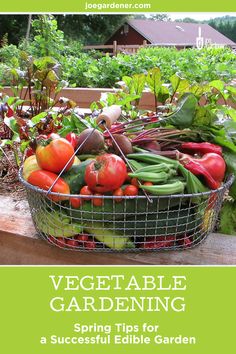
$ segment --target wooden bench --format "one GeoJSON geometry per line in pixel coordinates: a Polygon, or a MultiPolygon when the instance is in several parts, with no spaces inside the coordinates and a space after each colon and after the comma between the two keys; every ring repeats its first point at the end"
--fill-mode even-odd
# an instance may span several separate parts
{"type": "Polygon", "coordinates": [[[23,200],[19,201],[10,196],[4,196],[0,195],[0,264],[33,265],[84,265],[88,264],[105,265],[227,265],[236,265],[236,236],[232,236],[219,234],[212,234],[207,237],[206,241],[192,249],[181,251],[174,251],[118,253],[93,252],[91,258],[91,252],[80,252],[63,250],[37,238],[36,232],[31,217],[27,201],[23,200]]]}

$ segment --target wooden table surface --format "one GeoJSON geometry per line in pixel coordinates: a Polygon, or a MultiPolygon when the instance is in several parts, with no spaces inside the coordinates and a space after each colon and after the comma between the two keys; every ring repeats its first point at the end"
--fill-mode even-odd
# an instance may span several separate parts
{"type": "Polygon", "coordinates": [[[236,236],[232,236],[219,234],[210,234],[203,243],[192,249],[181,251],[138,252],[121,253],[87,252],[63,250],[59,248],[49,244],[43,240],[37,238],[36,232],[32,222],[27,202],[25,200],[17,201],[9,196],[0,196],[0,265],[62,265],[108,265],[236,265],[236,236]]]}

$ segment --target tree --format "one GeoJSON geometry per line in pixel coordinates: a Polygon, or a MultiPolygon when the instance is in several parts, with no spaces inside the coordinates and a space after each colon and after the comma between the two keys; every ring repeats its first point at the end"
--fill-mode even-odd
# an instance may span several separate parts
{"type": "Polygon", "coordinates": [[[232,21],[228,20],[220,21],[220,22],[215,19],[209,21],[209,25],[211,26],[230,39],[235,42],[236,42],[236,17],[235,20],[232,21]]]}
{"type": "Polygon", "coordinates": [[[128,15],[54,15],[58,22],[58,28],[65,32],[65,38],[69,38],[74,40],[78,40],[85,44],[98,44],[104,43],[119,26],[127,19],[128,15]]]}
{"type": "Polygon", "coordinates": [[[176,19],[175,22],[179,22],[192,23],[198,23],[200,22],[196,20],[188,17],[181,19],[176,19]]]}
{"type": "Polygon", "coordinates": [[[29,41],[30,31],[31,28],[32,14],[29,14],[28,19],[27,27],[26,38],[25,36],[27,43],[29,41]]]}
{"type": "Polygon", "coordinates": [[[11,15],[7,14],[9,15],[0,15],[0,40],[2,39],[4,35],[8,34],[8,39],[9,43],[14,44],[18,44],[21,38],[25,36],[27,29],[28,15],[11,15]]]}
{"type": "Polygon", "coordinates": [[[156,14],[139,14],[135,15],[137,14],[131,16],[132,18],[137,19],[151,20],[158,21],[171,21],[170,17],[166,14],[161,14],[163,13],[158,14],[158,13],[156,14]]]}
{"type": "MultiPolygon", "coordinates": [[[[55,15],[56,21],[57,19],[59,29],[64,32],[66,39],[78,40],[85,44],[91,44],[102,43],[130,16],[126,15],[55,15]]],[[[22,38],[26,37],[29,15],[0,15],[0,41],[6,33],[8,36],[8,41],[12,44],[19,44],[22,38]]],[[[37,19],[38,15],[33,15],[31,19],[37,19]]]]}

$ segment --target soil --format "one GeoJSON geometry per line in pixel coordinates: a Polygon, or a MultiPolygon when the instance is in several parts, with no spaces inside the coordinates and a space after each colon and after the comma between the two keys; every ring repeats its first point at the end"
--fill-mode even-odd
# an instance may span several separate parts
{"type": "Polygon", "coordinates": [[[26,193],[23,186],[22,185],[19,181],[18,178],[18,169],[16,166],[13,154],[11,150],[9,149],[4,149],[5,154],[0,157],[0,198],[2,194],[3,195],[9,195],[13,197],[15,201],[19,200],[26,199],[26,193]]]}

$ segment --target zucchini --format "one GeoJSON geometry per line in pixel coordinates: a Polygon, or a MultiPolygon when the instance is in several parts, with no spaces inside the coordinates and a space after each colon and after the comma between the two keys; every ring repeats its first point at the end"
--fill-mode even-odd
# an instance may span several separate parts
{"type": "Polygon", "coordinates": [[[62,173],[62,177],[67,183],[69,185],[71,194],[79,194],[80,190],[85,184],[84,178],[85,172],[86,167],[91,163],[91,160],[87,160],[82,162],[78,165],[73,165],[70,169],[70,170],[63,174],[62,173]]]}
{"type": "Polygon", "coordinates": [[[129,237],[125,236],[107,228],[105,225],[101,228],[101,224],[97,223],[92,225],[94,226],[84,226],[84,231],[94,236],[98,241],[103,243],[110,248],[120,250],[126,248],[129,240],[129,237]]]}

